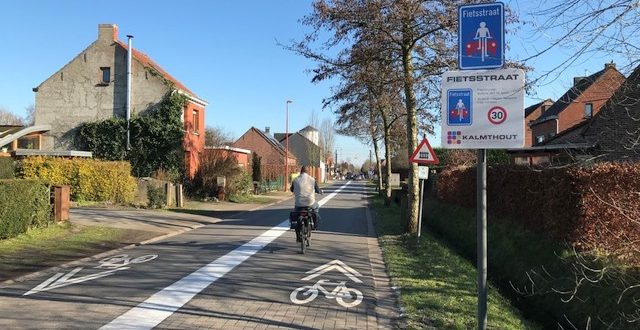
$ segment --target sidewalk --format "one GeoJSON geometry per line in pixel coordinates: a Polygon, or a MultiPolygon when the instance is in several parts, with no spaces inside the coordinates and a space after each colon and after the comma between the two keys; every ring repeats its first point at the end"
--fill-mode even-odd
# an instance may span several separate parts
{"type": "Polygon", "coordinates": [[[177,234],[209,224],[212,224],[241,212],[256,210],[283,201],[292,197],[291,192],[269,192],[265,195],[261,195],[268,203],[206,202],[188,201],[185,208],[179,209],[158,210],[103,208],[87,207],[71,208],[70,213],[70,222],[75,224],[137,230],[152,233],[163,237],[177,234]]]}

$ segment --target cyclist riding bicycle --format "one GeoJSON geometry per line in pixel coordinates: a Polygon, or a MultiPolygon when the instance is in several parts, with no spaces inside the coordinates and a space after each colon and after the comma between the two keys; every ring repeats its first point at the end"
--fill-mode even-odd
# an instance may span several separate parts
{"type": "MultiPolygon", "coordinates": [[[[322,194],[322,192],[314,178],[307,173],[307,167],[302,165],[300,175],[292,181],[290,191],[294,193],[295,197],[295,210],[297,212],[309,208],[313,217],[313,230],[317,229],[320,221],[319,206],[315,199],[315,193],[322,194]]],[[[290,219],[291,228],[294,229],[295,227],[293,219],[290,219]]]]}

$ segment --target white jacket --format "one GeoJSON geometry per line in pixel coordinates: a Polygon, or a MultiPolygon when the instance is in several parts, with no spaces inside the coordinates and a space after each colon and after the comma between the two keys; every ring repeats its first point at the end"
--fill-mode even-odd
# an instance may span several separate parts
{"type": "Polygon", "coordinates": [[[315,197],[315,193],[321,193],[321,191],[317,185],[315,179],[311,176],[306,173],[301,173],[297,178],[293,180],[291,187],[291,191],[294,192],[295,198],[295,207],[307,207],[312,206],[316,203],[315,197]]]}

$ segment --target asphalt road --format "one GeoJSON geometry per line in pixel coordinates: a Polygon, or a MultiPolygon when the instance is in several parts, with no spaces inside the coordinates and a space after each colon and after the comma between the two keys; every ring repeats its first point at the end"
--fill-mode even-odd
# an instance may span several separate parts
{"type": "Polygon", "coordinates": [[[312,233],[311,245],[306,254],[301,254],[294,232],[288,229],[288,214],[293,204],[290,200],[259,210],[240,214],[155,243],[121,251],[115,255],[91,261],[0,289],[0,329],[224,329],[264,329],[268,328],[325,329],[375,329],[393,327],[392,318],[396,313],[366,205],[366,187],[360,182],[342,182],[325,189],[322,201],[320,230],[312,233]]]}

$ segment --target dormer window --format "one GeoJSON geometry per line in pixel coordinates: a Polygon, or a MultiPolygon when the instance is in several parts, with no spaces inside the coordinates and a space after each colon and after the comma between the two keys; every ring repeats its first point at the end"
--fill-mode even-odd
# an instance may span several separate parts
{"type": "Polygon", "coordinates": [[[110,67],[102,67],[100,68],[101,72],[101,84],[107,84],[107,86],[110,82],[110,67]]]}
{"type": "Polygon", "coordinates": [[[537,136],[536,137],[536,144],[540,144],[544,142],[545,140],[545,135],[539,135],[537,136]]]}
{"type": "Polygon", "coordinates": [[[591,103],[586,103],[584,109],[584,116],[585,118],[589,118],[592,117],[593,113],[593,104],[591,103]]]}

